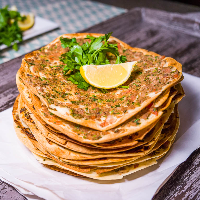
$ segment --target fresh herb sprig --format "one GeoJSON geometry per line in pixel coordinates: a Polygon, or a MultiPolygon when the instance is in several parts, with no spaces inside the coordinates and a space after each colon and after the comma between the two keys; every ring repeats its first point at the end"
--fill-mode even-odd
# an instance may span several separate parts
{"type": "Polygon", "coordinates": [[[109,39],[112,33],[111,31],[110,33],[103,35],[105,36],[95,37],[89,35],[84,39],[90,39],[90,42],[87,42],[82,45],[81,45],[77,42],[76,38],[69,39],[67,38],[60,37],[61,44],[63,48],[67,48],[67,47],[71,50],[66,53],[62,54],[60,58],[61,61],[66,64],[63,69],[65,75],[66,74],[70,74],[69,80],[80,88],[86,90],[90,87],[90,83],[89,85],[83,78],[80,73],[80,67],[84,65],[99,65],[110,64],[109,60],[108,59],[108,53],[112,53],[116,58],[116,64],[124,63],[127,60],[125,56],[121,55],[120,57],[119,54],[117,44],[114,44],[108,43],[108,39],[109,39]]]}
{"type": "Polygon", "coordinates": [[[22,40],[22,32],[19,27],[17,23],[17,21],[23,21],[26,17],[21,16],[19,12],[11,10],[8,9],[8,6],[4,6],[6,7],[0,9],[0,45],[3,44],[7,45],[5,46],[9,46],[13,43],[14,43],[12,47],[13,49],[17,51],[18,49],[17,41],[21,42],[22,40]],[[11,21],[14,21],[12,24],[11,21]]]}

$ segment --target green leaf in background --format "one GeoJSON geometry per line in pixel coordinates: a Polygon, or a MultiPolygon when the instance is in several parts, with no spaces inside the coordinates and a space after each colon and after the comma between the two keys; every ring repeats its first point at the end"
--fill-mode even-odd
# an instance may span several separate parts
{"type": "Polygon", "coordinates": [[[10,10],[9,11],[8,6],[5,7],[0,9],[0,45],[3,44],[7,45],[5,46],[10,46],[14,42],[13,49],[17,51],[18,49],[16,42],[18,42],[22,41],[22,32],[18,26],[17,21],[20,20],[24,20],[25,18],[26,17],[22,17],[19,12],[10,10]]]}
{"type": "Polygon", "coordinates": [[[118,64],[123,63],[127,61],[126,57],[122,55],[123,56],[117,56],[116,63],[114,64],[118,64]]]}
{"type": "Polygon", "coordinates": [[[16,52],[18,50],[18,46],[17,43],[14,43],[12,47],[16,52]]]}

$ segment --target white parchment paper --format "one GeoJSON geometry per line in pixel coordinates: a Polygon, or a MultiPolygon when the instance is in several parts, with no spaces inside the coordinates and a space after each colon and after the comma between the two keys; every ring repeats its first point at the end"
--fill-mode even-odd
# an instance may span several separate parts
{"type": "Polygon", "coordinates": [[[179,104],[179,108],[181,123],[177,136],[176,141],[169,152],[164,158],[160,160],[158,164],[128,176],[121,180],[117,181],[100,181],[84,178],[78,178],[61,173],[53,171],[44,167],[38,163],[30,152],[18,139],[13,128],[11,108],[0,113],[0,176],[7,181],[15,186],[25,194],[34,194],[45,199],[52,200],[60,199],[75,200],[98,200],[102,199],[117,200],[147,200],[151,199],[157,189],[163,182],[174,170],[180,163],[187,159],[187,158],[194,150],[200,146],[200,78],[195,77],[184,73],[185,78],[182,83],[186,96],[179,104]]]}

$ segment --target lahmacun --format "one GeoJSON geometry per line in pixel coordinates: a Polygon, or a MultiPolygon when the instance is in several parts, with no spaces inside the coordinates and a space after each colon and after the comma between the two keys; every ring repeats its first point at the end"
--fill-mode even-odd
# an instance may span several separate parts
{"type": "Polygon", "coordinates": [[[138,48],[133,48],[109,34],[85,33],[63,34],[46,46],[25,56],[16,77],[17,84],[20,94],[16,100],[13,109],[14,126],[18,137],[33,154],[40,163],[51,169],[71,175],[91,178],[101,180],[115,180],[136,172],[154,164],[167,153],[174,141],[179,125],[178,103],[184,96],[184,92],[180,82],[183,78],[182,73],[182,65],[172,58],[161,56],[153,52],[138,48]],[[87,63],[87,59],[91,59],[89,63],[102,65],[137,61],[127,81],[121,86],[106,90],[92,86],[85,82],[79,71],[81,63],[87,63]]]}

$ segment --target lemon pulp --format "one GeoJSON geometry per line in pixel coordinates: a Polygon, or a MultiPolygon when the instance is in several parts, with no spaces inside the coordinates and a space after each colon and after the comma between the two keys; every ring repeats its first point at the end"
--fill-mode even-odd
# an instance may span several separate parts
{"type": "Polygon", "coordinates": [[[30,29],[34,24],[35,19],[34,21],[34,15],[31,13],[30,13],[26,15],[25,14],[26,18],[24,21],[19,21],[17,22],[20,29],[23,31],[30,29]]]}
{"type": "Polygon", "coordinates": [[[120,85],[126,82],[130,76],[133,68],[135,66],[136,62],[135,60],[134,62],[130,62],[118,64],[98,65],[87,65],[83,66],[80,68],[80,72],[85,81],[96,87],[100,88],[104,88],[106,89],[118,87],[120,85]]]}

